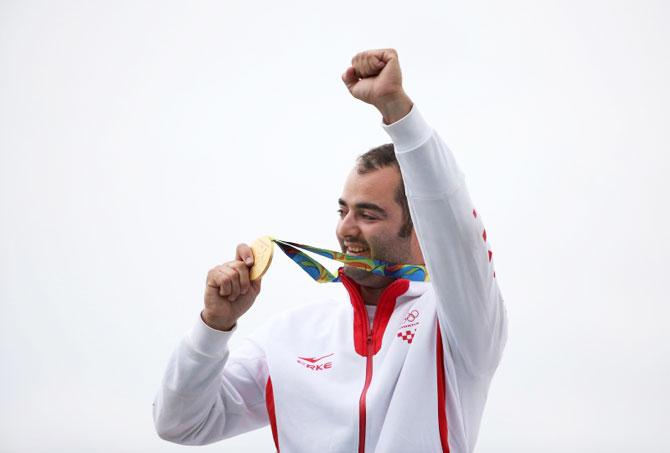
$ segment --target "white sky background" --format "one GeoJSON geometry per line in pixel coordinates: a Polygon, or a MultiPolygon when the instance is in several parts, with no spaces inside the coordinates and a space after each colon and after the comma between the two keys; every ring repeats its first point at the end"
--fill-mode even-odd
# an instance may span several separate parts
{"type": "MultiPolygon", "coordinates": [[[[163,442],[155,435],[150,408],[170,352],[199,315],[207,269],[232,258],[236,244],[265,234],[335,249],[336,201],[355,155],[388,140],[375,109],[351,98],[339,78],[354,53],[367,48],[395,47],[399,52],[407,92],[456,154],[487,230],[510,320],[510,335],[503,361],[493,381],[479,439],[477,452],[669,452],[670,352],[667,291],[670,219],[668,214],[670,115],[670,7],[663,1],[577,1],[359,2],[257,2],[2,1],[0,12],[0,452],[163,452],[196,450],[163,442]]],[[[345,294],[335,285],[317,285],[281,253],[277,253],[258,302],[239,324],[239,338],[275,312],[316,298],[345,294]]],[[[267,428],[198,451],[271,451],[274,443],[267,428]]]]}

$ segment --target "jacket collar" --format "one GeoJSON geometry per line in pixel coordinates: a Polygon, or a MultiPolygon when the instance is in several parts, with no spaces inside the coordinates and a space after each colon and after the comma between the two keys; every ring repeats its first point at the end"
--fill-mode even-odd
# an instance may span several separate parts
{"type": "MultiPolygon", "coordinates": [[[[368,354],[367,342],[372,341],[372,353],[375,354],[381,349],[383,336],[391,316],[395,308],[398,296],[407,294],[412,282],[406,279],[396,279],[384,289],[379,299],[371,330],[368,317],[360,290],[360,285],[344,274],[342,266],[338,270],[338,274],[349,294],[354,314],[354,323],[353,327],[355,351],[364,357],[368,354]]],[[[421,294],[427,289],[421,286],[413,288],[412,293],[421,294]]]]}

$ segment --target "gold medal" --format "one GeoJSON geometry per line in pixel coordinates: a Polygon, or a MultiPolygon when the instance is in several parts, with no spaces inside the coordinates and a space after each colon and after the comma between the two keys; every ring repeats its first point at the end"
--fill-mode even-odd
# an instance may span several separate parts
{"type": "Polygon", "coordinates": [[[251,245],[252,252],[254,256],[254,263],[250,270],[250,280],[256,280],[262,277],[268,269],[271,263],[273,254],[273,243],[270,236],[266,236],[258,239],[251,245]]]}

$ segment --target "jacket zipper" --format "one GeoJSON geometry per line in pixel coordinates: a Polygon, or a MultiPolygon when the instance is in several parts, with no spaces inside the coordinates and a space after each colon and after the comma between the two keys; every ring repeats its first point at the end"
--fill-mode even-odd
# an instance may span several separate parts
{"type": "Polygon", "coordinates": [[[365,453],[366,427],[366,395],[371,382],[373,369],[373,350],[372,333],[370,330],[369,319],[367,314],[367,310],[364,310],[365,314],[367,339],[366,340],[366,376],[364,385],[359,402],[359,444],[358,453],[365,453]]]}
{"type": "MultiPolygon", "coordinates": [[[[337,271],[349,293],[354,309],[354,346],[357,353],[366,357],[366,372],[365,383],[359,401],[359,440],[358,453],[364,453],[366,440],[366,395],[372,380],[373,368],[373,359],[375,351],[374,334],[377,329],[382,335],[391,314],[387,312],[381,321],[379,307],[389,303],[394,303],[399,295],[405,293],[409,285],[409,281],[402,279],[397,280],[380,295],[377,306],[377,312],[371,327],[366,307],[357,286],[345,276],[342,267],[337,271]],[[359,319],[363,319],[365,340],[364,351],[359,347],[361,338],[357,335],[361,327],[356,318],[358,312],[359,319]]],[[[378,343],[377,348],[381,347],[378,343]]]]}

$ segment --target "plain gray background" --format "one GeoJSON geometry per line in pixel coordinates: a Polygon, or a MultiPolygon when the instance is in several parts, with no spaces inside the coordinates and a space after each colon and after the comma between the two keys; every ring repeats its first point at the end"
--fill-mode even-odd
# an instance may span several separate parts
{"type": "MultiPolygon", "coordinates": [[[[0,450],[4,452],[147,452],[196,451],[161,441],[154,433],[150,407],[170,352],[199,315],[207,269],[232,258],[236,244],[266,235],[335,249],[336,201],[355,156],[387,140],[376,110],[351,98],[339,78],[356,51],[394,46],[399,52],[407,92],[456,154],[492,243],[497,274],[510,318],[510,336],[501,366],[494,377],[478,443],[477,452],[669,452],[670,340],[666,291],[670,250],[668,127],[670,95],[669,3],[660,1],[341,1],[337,3],[233,1],[1,1],[0,9],[0,450]]],[[[337,285],[317,285],[283,255],[277,253],[258,302],[239,324],[239,339],[272,314],[312,299],[341,294],[337,285]]],[[[197,451],[271,451],[274,445],[268,428],[197,451]]]]}

